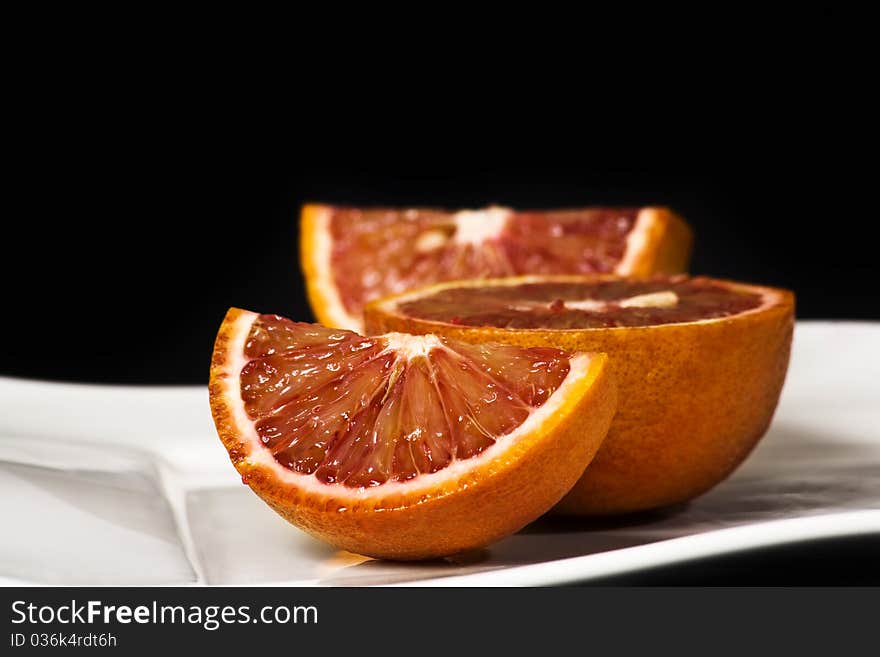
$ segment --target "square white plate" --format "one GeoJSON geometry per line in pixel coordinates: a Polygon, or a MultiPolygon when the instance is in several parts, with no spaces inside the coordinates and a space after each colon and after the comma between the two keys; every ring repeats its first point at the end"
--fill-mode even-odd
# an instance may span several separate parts
{"type": "Polygon", "coordinates": [[[573,582],[752,548],[810,539],[880,532],[880,324],[849,322],[798,322],[788,379],[772,427],[746,463],[729,479],[688,506],[636,517],[603,522],[546,518],[478,553],[430,563],[404,564],[379,561],[333,550],[287,524],[242,485],[215,433],[204,387],[136,387],[63,384],[0,378],[0,509],[6,522],[0,549],[0,584],[78,584],[493,585],[535,585],[573,582]]]}

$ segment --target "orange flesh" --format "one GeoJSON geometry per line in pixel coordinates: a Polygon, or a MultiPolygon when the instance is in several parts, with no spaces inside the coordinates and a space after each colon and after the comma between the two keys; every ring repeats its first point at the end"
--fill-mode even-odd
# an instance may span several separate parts
{"type": "Polygon", "coordinates": [[[584,283],[554,282],[499,286],[449,288],[421,298],[399,304],[398,312],[412,318],[471,326],[488,326],[517,329],[533,328],[554,329],[569,329],[648,326],[730,316],[758,307],[762,300],[760,295],[736,291],[707,279],[679,277],[657,277],[647,281],[610,280],[584,283]],[[674,304],[664,307],[624,307],[620,302],[637,296],[667,291],[674,292],[677,298],[674,304]],[[603,302],[600,308],[585,309],[567,305],[588,300],[603,302]]]}
{"type": "Polygon", "coordinates": [[[260,315],[253,323],[245,348],[246,363],[241,372],[241,395],[248,415],[254,422],[259,439],[281,465],[299,473],[313,475],[325,483],[366,488],[442,470],[456,460],[472,458],[515,429],[560,386],[569,371],[568,354],[555,349],[489,345],[469,345],[439,338],[440,347],[410,358],[389,349],[389,337],[365,338],[355,333],[291,321],[275,315],[260,315]]]}
{"type": "Polygon", "coordinates": [[[461,279],[495,277],[525,274],[583,274],[612,272],[625,253],[627,236],[635,224],[638,212],[635,208],[599,208],[537,212],[512,212],[501,233],[477,244],[455,242],[457,228],[453,213],[435,210],[412,210],[335,208],[330,221],[333,243],[331,266],[343,304],[349,313],[359,314],[365,302],[392,293],[401,292],[428,283],[461,279]],[[431,246],[419,250],[419,243],[431,246]]]}

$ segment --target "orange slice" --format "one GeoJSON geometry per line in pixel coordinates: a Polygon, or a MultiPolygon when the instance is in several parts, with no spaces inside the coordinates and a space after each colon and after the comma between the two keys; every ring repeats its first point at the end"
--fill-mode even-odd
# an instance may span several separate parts
{"type": "Polygon", "coordinates": [[[577,480],[598,449],[615,411],[616,391],[602,354],[572,354],[552,348],[526,348],[487,344],[475,346],[434,336],[386,335],[368,338],[349,332],[231,308],[218,333],[211,366],[210,403],[218,432],[243,480],[276,511],[296,526],[345,550],[376,557],[407,559],[437,557],[485,545],[521,528],[555,505],[577,480]]]}
{"type": "Polygon", "coordinates": [[[790,291],[705,278],[665,277],[641,280],[595,277],[529,277],[441,284],[372,303],[364,311],[368,332],[403,331],[416,334],[431,333],[474,343],[494,341],[524,346],[606,352],[619,387],[619,409],[598,455],[556,510],[571,514],[611,514],[631,512],[683,502],[705,492],[732,472],[765,433],[776,407],[787,369],[794,323],[794,297],[790,291]]]}
{"type": "Polygon", "coordinates": [[[376,298],[441,281],[530,274],[575,274],[608,273],[642,276],[658,273],[678,273],[686,270],[692,242],[691,231],[682,219],[666,208],[592,208],[561,210],[517,211],[498,207],[454,212],[428,209],[349,208],[307,204],[301,211],[301,260],[312,310],[321,324],[362,331],[361,315],[364,304],[376,298]]]}

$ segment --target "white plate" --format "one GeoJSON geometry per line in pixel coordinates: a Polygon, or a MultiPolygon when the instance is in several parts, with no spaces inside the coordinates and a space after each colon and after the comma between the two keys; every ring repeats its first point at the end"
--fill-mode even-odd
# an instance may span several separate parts
{"type": "Polygon", "coordinates": [[[742,550],[816,538],[880,533],[880,324],[847,322],[798,322],[788,378],[773,425],[756,451],[731,478],[686,507],[624,520],[599,522],[544,519],[479,553],[448,560],[416,564],[383,562],[335,551],[289,526],[241,484],[214,432],[204,387],[134,387],[61,384],[0,378],[0,510],[10,531],[0,543],[0,584],[64,584],[533,585],[574,582],[742,550]]]}

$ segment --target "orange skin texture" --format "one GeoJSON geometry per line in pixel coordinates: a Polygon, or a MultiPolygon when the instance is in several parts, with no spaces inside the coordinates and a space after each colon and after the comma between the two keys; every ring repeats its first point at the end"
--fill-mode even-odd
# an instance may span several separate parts
{"type": "Polygon", "coordinates": [[[253,445],[242,439],[232,411],[226,386],[231,331],[241,311],[231,308],[218,334],[212,361],[209,389],[211,409],[219,435],[241,477],[267,504],[293,525],[341,549],[373,557],[401,560],[436,558],[484,546],[517,531],[549,510],[567,493],[597,452],[609,428],[617,404],[616,387],[603,354],[593,354],[587,373],[576,383],[555,414],[492,459],[479,461],[461,476],[444,480],[429,491],[407,491],[405,487],[382,497],[365,500],[352,498],[344,486],[327,485],[320,493],[305,490],[279,480],[274,470],[249,459],[253,445]]]}
{"type": "Polygon", "coordinates": [[[338,324],[335,317],[330,309],[340,306],[337,311],[345,312],[340,303],[334,296],[328,288],[329,284],[325,279],[326,273],[322,271],[323,265],[317,258],[318,249],[314,248],[320,231],[319,222],[320,216],[332,208],[328,206],[313,204],[306,204],[301,208],[300,227],[300,261],[306,284],[307,298],[318,323],[331,327],[338,324]]]}
{"type": "MultiPolygon", "coordinates": [[[[684,502],[702,494],[726,478],[744,460],[768,428],[777,405],[788,366],[794,323],[794,295],[787,290],[772,290],[781,296],[777,304],[755,312],[709,321],[637,327],[559,330],[506,329],[461,326],[397,316],[385,308],[395,297],[368,305],[365,314],[368,333],[398,331],[420,334],[429,332],[468,342],[504,342],[525,346],[550,346],[567,350],[587,350],[607,353],[619,388],[618,410],[602,448],[577,483],[553,511],[568,515],[608,515],[635,512],[684,502]]],[[[744,286],[754,291],[771,289],[744,286]]]]}
{"type": "MultiPolygon", "coordinates": [[[[300,226],[300,261],[306,284],[307,298],[318,323],[328,326],[341,326],[348,311],[342,307],[328,263],[322,261],[317,243],[326,235],[320,219],[335,210],[333,206],[318,204],[306,204],[301,207],[300,226]]],[[[685,220],[669,208],[652,206],[640,209],[640,215],[649,215],[653,220],[636,257],[625,274],[633,276],[648,276],[654,274],[675,274],[687,271],[693,244],[693,234],[685,220]]]]}
{"type": "Polygon", "coordinates": [[[693,244],[693,233],[684,219],[667,207],[644,207],[641,212],[651,212],[654,216],[654,221],[646,240],[632,269],[626,273],[631,276],[649,276],[653,274],[675,274],[687,271],[693,244]]]}

